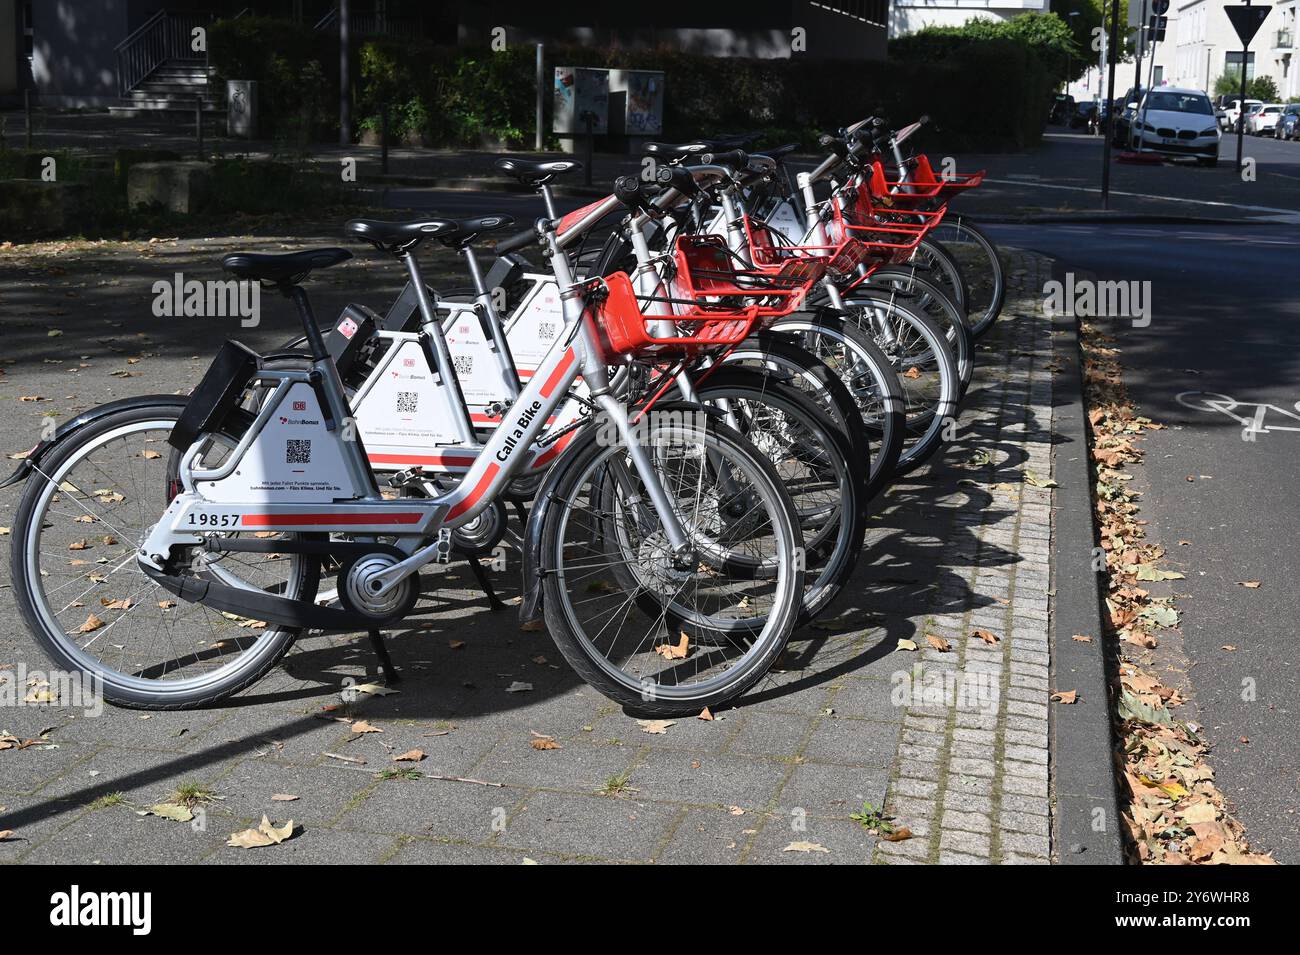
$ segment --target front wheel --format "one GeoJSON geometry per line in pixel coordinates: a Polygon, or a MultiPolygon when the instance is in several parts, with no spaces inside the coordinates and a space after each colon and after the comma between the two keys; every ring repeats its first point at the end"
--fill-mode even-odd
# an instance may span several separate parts
{"type": "Polygon", "coordinates": [[[803,542],[794,507],[771,463],[739,434],[696,406],[679,405],[649,411],[637,424],[638,441],[648,451],[655,473],[688,537],[690,554],[673,554],[646,487],[632,465],[626,448],[598,437],[611,429],[595,426],[566,455],[542,522],[542,574],[546,625],[559,651],[583,679],[618,704],[652,715],[692,715],[734,699],[763,678],[784,647],[799,614],[804,578],[800,558],[803,542]]]}

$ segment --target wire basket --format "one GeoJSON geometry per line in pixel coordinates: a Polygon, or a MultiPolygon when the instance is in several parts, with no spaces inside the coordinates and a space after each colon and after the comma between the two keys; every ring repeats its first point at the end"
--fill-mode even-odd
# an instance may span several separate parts
{"type": "Polygon", "coordinates": [[[772,274],[802,281],[809,288],[829,273],[833,277],[852,275],[863,263],[869,263],[873,256],[870,246],[850,236],[837,244],[829,245],[794,244],[767,223],[753,219],[746,214],[743,219],[750,255],[756,269],[772,274]]]}
{"type": "Polygon", "coordinates": [[[673,358],[735,347],[758,328],[799,309],[811,284],[825,272],[819,263],[799,263],[770,272],[741,265],[720,236],[681,235],[676,241],[671,266],[661,285],[662,293],[639,296],[626,273],[616,273],[591,284],[587,312],[596,339],[606,361],[673,358]],[[661,334],[670,322],[675,335],[661,334]]]}
{"type": "Polygon", "coordinates": [[[653,360],[687,357],[711,350],[724,350],[740,343],[751,334],[759,318],[759,306],[684,308],[677,302],[675,314],[668,316],[644,313],[645,306],[655,298],[638,296],[627,273],[619,272],[595,281],[589,287],[585,316],[603,360],[608,364],[618,364],[632,359],[653,360]],[[669,336],[655,334],[666,320],[673,322],[677,334],[669,336]]]}

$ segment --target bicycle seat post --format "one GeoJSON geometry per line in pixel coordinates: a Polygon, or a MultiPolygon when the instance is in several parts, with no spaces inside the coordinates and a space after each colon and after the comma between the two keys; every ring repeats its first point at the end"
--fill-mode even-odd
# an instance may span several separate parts
{"type": "Polygon", "coordinates": [[[430,356],[435,383],[451,388],[451,399],[448,403],[461,443],[468,445],[476,444],[476,437],[459,381],[456,375],[444,332],[436,314],[429,291],[423,280],[413,244],[399,250],[398,255],[407,269],[411,286],[417,298],[421,315],[424,340],[432,352],[430,356]]]}
{"type": "Polygon", "coordinates": [[[538,192],[542,196],[545,206],[547,214],[547,218],[554,222],[559,218],[554,203],[552,191],[549,182],[544,180],[538,184],[538,192]]]}
{"type": "Polygon", "coordinates": [[[329,353],[315,318],[308,294],[301,285],[284,283],[280,287],[281,292],[293,300],[313,359],[320,360],[328,357],[329,353]]]}

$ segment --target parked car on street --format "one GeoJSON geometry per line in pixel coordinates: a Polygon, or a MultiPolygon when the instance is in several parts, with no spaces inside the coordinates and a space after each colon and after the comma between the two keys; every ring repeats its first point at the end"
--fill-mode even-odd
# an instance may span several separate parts
{"type": "Polygon", "coordinates": [[[1291,103],[1286,106],[1281,117],[1275,125],[1273,131],[1274,138],[1288,140],[1300,138],[1300,103],[1291,103]]]}
{"type": "Polygon", "coordinates": [[[1253,135],[1260,136],[1272,133],[1273,129],[1279,120],[1285,108],[1285,104],[1268,103],[1270,104],[1262,104],[1258,110],[1248,114],[1247,123],[1247,132],[1253,135]]]}
{"type": "Polygon", "coordinates": [[[1119,148],[1129,148],[1131,144],[1131,126],[1132,120],[1145,90],[1140,87],[1134,87],[1129,89],[1123,97],[1115,101],[1114,106],[1116,113],[1113,134],[1113,145],[1119,148]]]}
{"type": "Polygon", "coordinates": [[[1091,129],[1096,119],[1098,107],[1096,102],[1079,102],[1069,120],[1069,128],[1074,129],[1086,128],[1091,129]]]}
{"type": "Polygon", "coordinates": [[[1198,90],[1163,87],[1149,92],[1130,118],[1130,144],[1132,148],[1172,156],[1194,156],[1199,164],[1214,166],[1218,160],[1221,132],[1214,120],[1214,109],[1207,95],[1198,90]]]}
{"type": "Polygon", "coordinates": [[[1055,94],[1049,105],[1048,123],[1052,125],[1066,124],[1075,111],[1075,100],[1070,94],[1055,94]]]}
{"type": "MultiPolygon", "coordinates": [[[[1242,100],[1238,97],[1231,97],[1223,104],[1224,116],[1220,124],[1220,128],[1226,131],[1240,129],[1241,107],[1242,100]]],[[[1252,107],[1256,108],[1263,105],[1262,101],[1247,99],[1245,102],[1248,114],[1252,107]]]]}

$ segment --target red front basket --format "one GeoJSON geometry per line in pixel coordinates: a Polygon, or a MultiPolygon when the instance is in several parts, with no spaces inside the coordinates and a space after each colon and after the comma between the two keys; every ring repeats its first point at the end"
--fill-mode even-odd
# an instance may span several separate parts
{"type": "Polygon", "coordinates": [[[759,306],[704,308],[678,305],[673,316],[646,315],[628,276],[620,272],[604,278],[593,291],[585,315],[604,360],[610,364],[618,364],[631,359],[669,359],[694,355],[707,350],[726,349],[741,342],[750,335],[759,316],[759,306]],[[675,322],[677,334],[671,337],[655,337],[650,328],[667,320],[675,322]]]}

